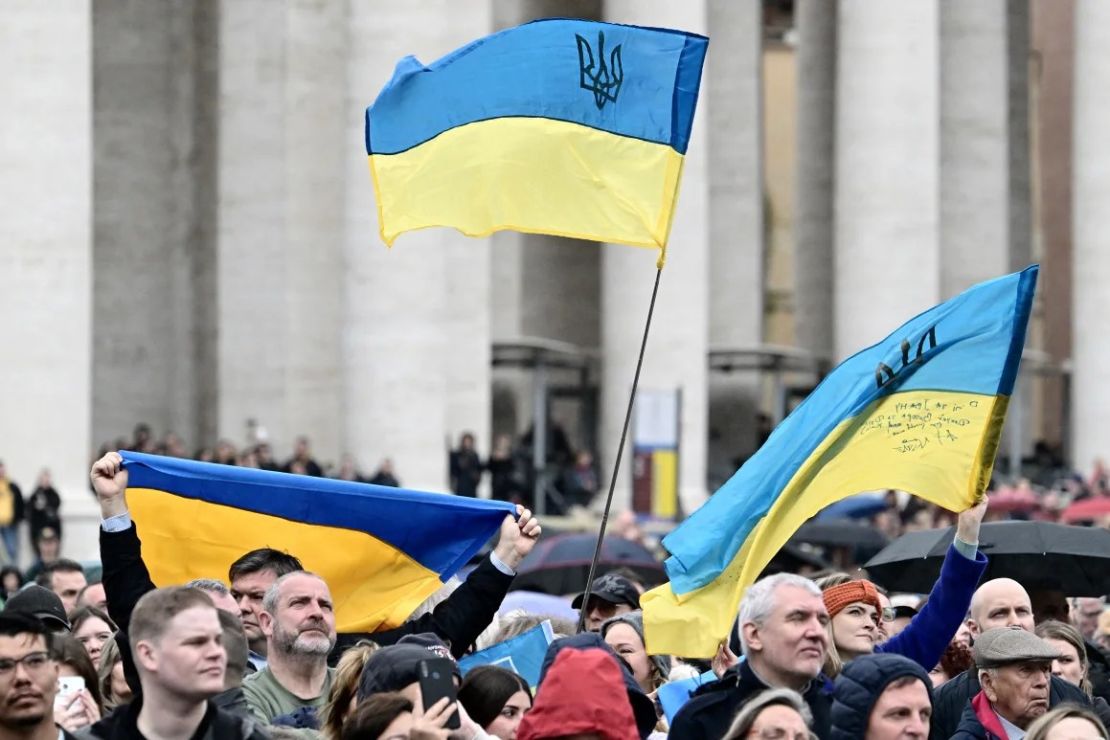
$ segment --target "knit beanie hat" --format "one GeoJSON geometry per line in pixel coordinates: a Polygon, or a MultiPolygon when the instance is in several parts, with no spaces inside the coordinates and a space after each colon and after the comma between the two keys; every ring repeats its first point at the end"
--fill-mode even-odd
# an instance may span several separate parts
{"type": "Polygon", "coordinates": [[[881,618],[882,607],[878,592],[873,583],[866,580],[857,580],[831,587],[823,591],[823,599],[830,618],[834,617],[841,611],[852,603],[862,602],[875,606],[877,619],[881,618]]]}

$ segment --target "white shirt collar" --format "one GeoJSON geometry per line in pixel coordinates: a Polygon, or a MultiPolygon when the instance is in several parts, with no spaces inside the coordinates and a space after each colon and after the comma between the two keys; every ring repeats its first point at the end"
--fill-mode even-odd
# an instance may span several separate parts
{"type": "Polygon", "coordinates": [[[1010,722],[996,711],[994,712],[1000,721],[1004,730],[1006,731],[1008,740],[1023,740],[1026,734],[1025,730],[1023,730],[1010,722]]]}

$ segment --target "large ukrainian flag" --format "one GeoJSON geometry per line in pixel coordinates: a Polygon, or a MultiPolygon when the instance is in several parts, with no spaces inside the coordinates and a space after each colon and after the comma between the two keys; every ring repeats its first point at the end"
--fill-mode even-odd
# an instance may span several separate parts
{"type": "Polygon", "coordinates": [[[230,564],[251,549],[269,547],[284,550],[300,558],[305,568],[322,576],[330,586],[340,632],[367,632],[396,626],[473,556],[499,528],[506,515],[515,511],[512,504],[155,456],[121,451],[129,477],[127,502],[143,542],[143,558],[156,585],[180,584],[199,577],[225,579],[230,564]]]}
{"type": "Polygon", "coordinates": [[[906,491],[952,511],[962,511],[980,499],[989,481],[1008,402],[1015,382],[1039,269],[1034,265],[1025,271],[983,283],[909,321],[885,340],[853,356],[836,368],[714,496],[662,542],[670,555],[665,565],[670,582],[642,595],[648,653],[710,658],[733,625],[740,599],[774,555],[806,520],[836,501],[862,491],[891,488],[906,491]]]}
{"type": "Polygon", "coordinates": [[[402,232],[433,226],[451,226],[470,236],[483,236],[499,230],[514,230],[664,249],[668,238],[684,157],[688,145],[708,38],[684,32],[559,18],[534,22],[480,39],[427,66],[410,56],[399,61],[393,76],[366,113],[366,145],[377,197],[381,236],[388,245],[402,232]]]}

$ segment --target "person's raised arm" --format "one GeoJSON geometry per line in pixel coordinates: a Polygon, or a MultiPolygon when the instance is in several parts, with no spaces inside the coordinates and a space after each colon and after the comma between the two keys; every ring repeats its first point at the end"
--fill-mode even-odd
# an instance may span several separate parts
{"type": "Polygon", "coordinates": [[[141,555],[141,544],[127,507],[125,492],[128,485],[128,474],[121,454],[110,451],[94,463],[90,476],[100,506],[102,519],[100,538],[100,548],[103,567],[103,580],[110,616],[122,630],[127,630],[132,612],[139,598],[155,588],[141,555]]]}
{"type": "Polygon", "coordinates": [[[901,633],[877,647],[877,651],[903,655],[915,661],[928,671],[933,669],[965,619],[972,597],[987,566],[987,559],[978,552],[979,531],[987,509],[987,501],[985,500],[959,514],[955,537],[942,565],[940,577],[932,589],[924,606],[901,633]]]}
{"type": "Polygon", "coordinates": [[[365,637],[384,645],[395,642],[406,634],[432,632],[447,642],[456,658],[461,658],[478,637],[492,622],[522,561],[532,551],[542,531],[539,523],[528,510],[518,505],[518,518],[507,514],[502,524],[498,542],[494,549],[455,591],[431,612],[391,630],[365,635],[341,635],[339,649],[365,637]]]}

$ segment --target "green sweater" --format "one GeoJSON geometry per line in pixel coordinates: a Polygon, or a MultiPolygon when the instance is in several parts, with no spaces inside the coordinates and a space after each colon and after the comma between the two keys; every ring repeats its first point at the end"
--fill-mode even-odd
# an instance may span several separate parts
{"type": "Polygon", "coordinates": [[[242,687],[248,705],[254,716],[267,723],[277,717],[292,713],[304,707],[313,707],[319,710],[326,704],[334,678],[334,668],[328,668],[323,688],[319,696],[309,699],[301,699],[290,692],[276,680],[270,668],[268,667],[245,678],[242,687]]]}

